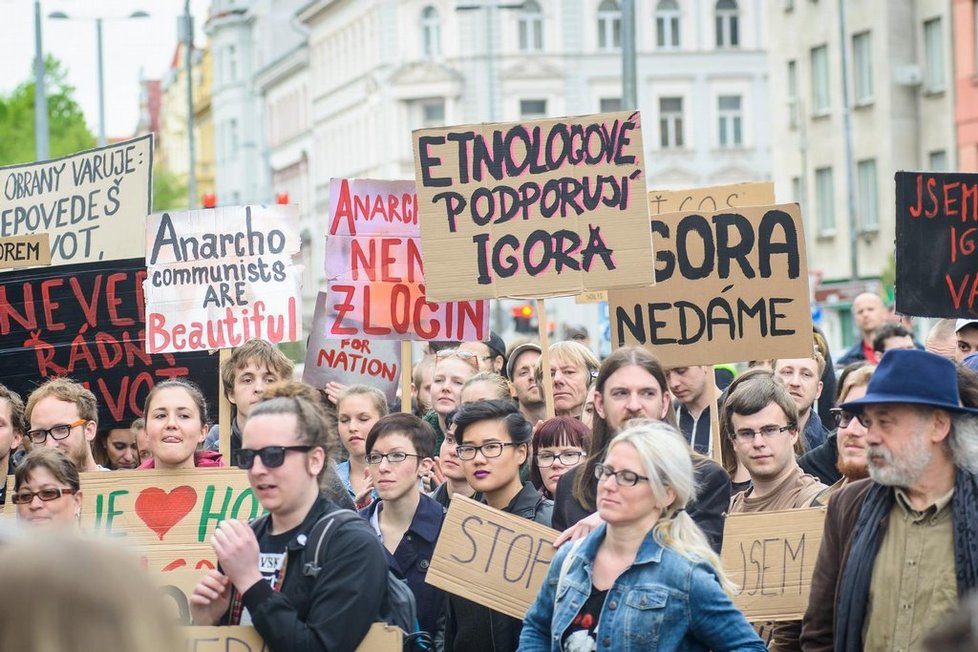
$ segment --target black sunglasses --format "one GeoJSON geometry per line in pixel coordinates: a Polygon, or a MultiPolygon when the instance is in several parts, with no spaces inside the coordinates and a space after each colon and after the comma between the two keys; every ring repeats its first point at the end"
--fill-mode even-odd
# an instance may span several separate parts
{"type": "Polygon", "coordinates": [[[258,450],[248,449],[239,449],[237,457],[238,466],[243,469],[252,469],[256,457],[260,457],[263,465],[267,468],[275,468],[281,466],[284,462],[286,453],[290,451],[303,452],[309,452],[314,446],[306,445],[297,445],[293,446],[269,446],[258,450]]]}

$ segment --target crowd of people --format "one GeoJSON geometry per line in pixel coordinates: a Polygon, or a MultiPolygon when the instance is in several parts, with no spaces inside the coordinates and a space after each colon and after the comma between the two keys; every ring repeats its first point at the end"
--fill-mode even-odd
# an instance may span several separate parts
{"type": "MultiPolygon", "coordinates": [[[[99,430],[96,399],[79,379],[55,378],[40,384],[25,400],[0,384],[0,463],[15,477],[9,501],[23,525],[80,530],[84,473],[125,469],[167,470],[236,466],[246,471],[252,490],[267,514],[250,523],[223,520],[210,538],[218,567],[203,575],[189,599],[195,625],[253,625],[271,650],[354,650],[375,621],[389,619],[399,606],[399,585],[410,591],[417,649],[500,652],[514,650],[906,650],[940,646],[943,622],[969,622],[956,614],[978,577],[978,354],[978,320],[940,320],[920,345],[875,295],[866,294],[853,304],[861,339],[835,363],[823,336],[813,328],[811,355],[797,359],[753,360],[735,379],[708,366],[665,367],[646,349],[624,346],[600,361],[580,336],[553,343],[548,352],[555,416],[547,418],[542,347],[533,340],[433,343],[414,368],[410,412],[400,412],[373,386],[333,383],[318,389],[294,380],[293,363],[274,346],[256,339],[235,348],[220,370],[231,413],[229,459],[221,455],[219,430],[194,379],[172,378],[155,385],[131,428],[99,430]],[[557,550],[536,600],[522,620],[425,582],[447,509],[456,494],[560,531],[557,550]],[[727,514],[768,512],[827,506],[824,533],[804,619],[751,623],[733,603],[738,588],[719,560],[727,514]]],[[[0,614],[2,649],[55,649],[14,645],[10,619],[0,614]]],[[[21,577],[0,562],[0,577],[21,577]]]]}

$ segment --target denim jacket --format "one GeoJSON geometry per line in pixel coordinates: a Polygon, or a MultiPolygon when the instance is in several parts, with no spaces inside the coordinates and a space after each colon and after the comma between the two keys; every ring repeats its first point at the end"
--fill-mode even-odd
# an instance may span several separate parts
{"type": "MultiPolygon", "coordinates": [[[[599,650],[667,651],[672,650],[765,650],[764,644],[724,591],[711,567],[704,562],[696,563],[659,544],[650,531],[643,542],[632,565],[617,578],[608,592],[600,614],[596,636],[599,650]]],[[[519,648],[521,652],[561,652],[561,638],[591,593],[593,562],[607,530],[603,524],[587,537],[574,551],[559,592],[555,597],[562,565],[573,545],[565,545],[556,554],[538,596],[525,617],[519,648]]]]}

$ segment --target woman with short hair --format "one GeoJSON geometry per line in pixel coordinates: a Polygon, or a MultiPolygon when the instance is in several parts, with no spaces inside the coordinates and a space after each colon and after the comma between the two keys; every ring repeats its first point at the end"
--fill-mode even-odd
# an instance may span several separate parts
{"type": "Polygon", "coordinates": [[[73,462],[59,449],[47,447],[38,447],[25,456],[15,471],[15,483],[11,501],[16,507],[18,519],[31,525],[56,525],[77,527],[81,517],[82,499],[79,474],[73,462]]]}

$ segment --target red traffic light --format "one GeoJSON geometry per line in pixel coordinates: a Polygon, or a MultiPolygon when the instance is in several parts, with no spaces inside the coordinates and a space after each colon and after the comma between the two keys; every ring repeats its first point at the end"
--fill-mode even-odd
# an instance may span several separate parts
{"type": "Polygon", "coordinates": [[[281,192],[276,194],[276,204],[285,205],[289,204],[289,194],[286,192],[281,192]]]}
{"type": "Polygon", "coordinates": [[[205,208],[215,208],[217,204],[216,194],[211,192],[203,193],[202,200],[202,206],[205,208]]]}
{"type": "Polygon", "coordinates": [[[525,305],[518,306],[511,309],[511,315],[516,318],[529,319],[533,317],[534,310],[532,306],[528,304],[523,304],[525,305]]]}

